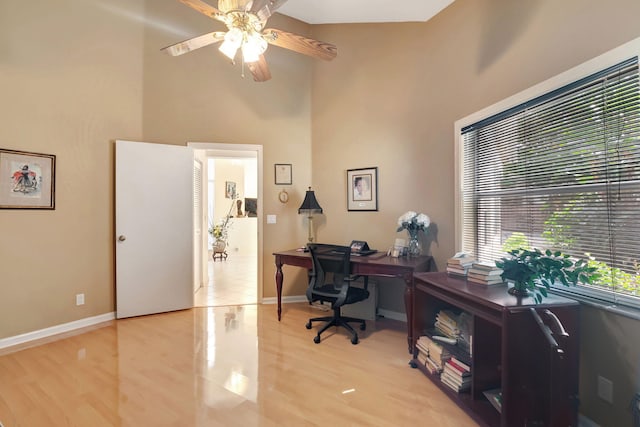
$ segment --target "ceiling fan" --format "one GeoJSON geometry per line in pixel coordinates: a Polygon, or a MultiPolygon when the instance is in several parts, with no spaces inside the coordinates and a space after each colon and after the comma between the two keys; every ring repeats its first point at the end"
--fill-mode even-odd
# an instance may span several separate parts
{"type": "Polygon", "coordinates": [[[168,46],[161,50],[173,56],[177,56],[215,43],[222,42],[219,50],[233,62],[240,49],[243,64],[246,63],[256,82],[268,81],[271,77],[269,68],[263,55],[269,44],[284,48],[316,58],[327,60],[331,60],[337,56],[337,46],[309,38],[297,34],[270,28],[264,28],[267,20],[283,4],[288,0],[219,0],[217,9],[201,0],[178,0],[182,3],[211,18],[222,22],[227,26],[228,31],[215,31],[168,46]]]}

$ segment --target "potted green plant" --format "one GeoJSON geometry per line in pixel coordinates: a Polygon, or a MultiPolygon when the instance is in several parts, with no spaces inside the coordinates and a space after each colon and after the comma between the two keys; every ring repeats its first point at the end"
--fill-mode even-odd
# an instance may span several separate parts
{"type": "Polygon", "coordinates": [[[509,289],[509,293],[518,296],[526,296],[532,293],[537,303],[541,302],[543,297],[547,297],[547,292],[554,283],[559,282],[566,286],[575,285],[582,283],[590,284],[600,276],[596,272],[596,267],[590,267],[585,259],[575,260],[559,251],[553,252],[549,249],[544,252],[538,249],[529,250],[520,248],[508,252],[509,256],[496,261],[496,266],[504,271],[501,275],[503,280],[513,282],[514,286],[509,289]]]}

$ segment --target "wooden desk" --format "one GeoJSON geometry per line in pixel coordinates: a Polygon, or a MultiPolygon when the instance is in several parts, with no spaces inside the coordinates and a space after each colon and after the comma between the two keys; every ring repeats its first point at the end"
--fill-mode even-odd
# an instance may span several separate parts
{"type": "MultiPolygon", "coordinates": [[[[405,284],[404,299],[407,318],[408,344],[409,352],[412,351],[413,338],[411,324],[413,304],[413,272],[431,271],[433,261],[431,256],[407,257],[393,258],[381,253],[361,257],[355,256],[351,257],[352,274],[398,278],[403,279],[405,284]]],[[[281,318],[281,301],[283,277],[282,266],[286,264],[304,268],[308,270],[312,268],[310,253],[293,250],[274,253],[276,268],[277,312],[279,322],[281,318]]]]}

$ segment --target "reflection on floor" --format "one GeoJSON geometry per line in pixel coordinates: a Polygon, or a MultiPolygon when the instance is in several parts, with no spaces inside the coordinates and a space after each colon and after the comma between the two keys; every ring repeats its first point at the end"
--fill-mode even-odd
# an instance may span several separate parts
{"type": "Polygon", "coordinates": [[[218,260],[214,261],[210,258],[208,262],[208,267],[209,285],[198,290],[195,295],[195,307],[257,304],[257,256],[243,256],[231,254],[226,260],[218,260]]]}
{"type": "Polygon", "coordinates": [[[419,371],[409,367],[406,343],[406,324],[388,319],[369,321],[358,346],[351,345],[347,332],[337,328],[323,338],[320,344],[313,344],[314,330],[305,329],[306,320],[318,312],[305,303],[284,305],[282,320],[278,322],[275,305],[257,305],[199,308],[112,321],[90,331],[0,356],[0,422],[7,427],[56,427],[60,426],[121,427],[199,427],[398,426],[474,427],[478,426],[441,391],[419,371]]]}

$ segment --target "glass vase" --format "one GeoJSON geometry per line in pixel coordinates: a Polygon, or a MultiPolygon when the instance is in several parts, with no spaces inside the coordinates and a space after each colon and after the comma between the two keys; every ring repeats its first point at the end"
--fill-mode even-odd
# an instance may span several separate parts
{"type": "Polygon", "coordinates": [[[418,230],[408,230],[409,236],[410,237],[408,249],[408,256],[417,256],[421,255],[422,251],[422,247],[419,239],[419,235],[418,230]]]}

